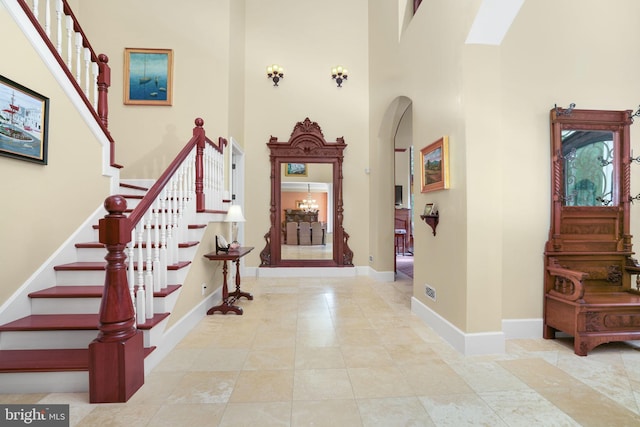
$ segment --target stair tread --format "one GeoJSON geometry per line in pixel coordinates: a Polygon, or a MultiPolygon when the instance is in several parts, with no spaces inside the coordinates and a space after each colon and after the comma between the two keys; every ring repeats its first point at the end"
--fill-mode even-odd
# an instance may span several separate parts
{"type": "Polygon", "coordinates": [[[146,186],[141,186],[133,184],[126,183],[120,182],[119,186],[123,188],[135,189],[143,191],[148,191],[149,188],[145,187],[146,186]]]}
{"type": "MultiPolygon", "coordinates": [[[[30,315],[5,324],[0,326],[0,332],[5,331],[40,331],[63,330],[98,330],[99,318],[99,314],[43,314],[41,315],[30,315]]],[[[170,313],[156,313],[152,319],[147,319],[145,323],[138,325],[138,329],[150,329],[168,316],[170,313]]]]}
{"type": "MultiPolygon", "coordinates": [[[[85,270],[89,270],[96,271],[105,270],[106,265],[106,261],[104,262],[75,262],[54,266],[54,271],[64,271],[85,270]]],[[[169,270],[178,270],[185,267],[191,263],[191,261],[179,261],[178,263],[169,265],[167,268],[169,270]]],[[[137,271],[137,262],[135,268],[137,271]]]]}
{"type": "MultiPolygon", "coordinates": [[[[92,285],[78,286],[68,285],[66,286],[56,286],[33,292],[28,295],[31,298],[98,298],[102,297],[104,286],[102,285],[92,285]]],[[[165,297],[179,289],[182,285],[168,285],[167,288],[159,291],[154,291],[154,297],[165,297]]]]}
{"type": "MultiPolygon", "coordinates": [[[[105,245],[100,242],[97,241],[93,242],[88,242],[76,243],[75,246],[77,248],[87,248],[91,249],[95,248],[100,249],[104,249],[105,245]]],[[[196,246],[199,244],[199,241],[188,241],[186,242],[179,243],[179,248],[184,248],[196,246]]],[[[143,247],[146,247],[146,243],[147,242],[143,243],[143,247]]],[[[152,246],[155,247],[155,245],[152,246]]]]}
{"type": "MultiPolygon", "coordinates": [[[[87,347],[86,349],[40,349],[18,350],[0,350],[0,372],[40,372],[63,371],[87,371],[89,363],[89,351],[87,347]]],[[[155,350],[155,346],[144,349],[145,357],[155,350]]]]}

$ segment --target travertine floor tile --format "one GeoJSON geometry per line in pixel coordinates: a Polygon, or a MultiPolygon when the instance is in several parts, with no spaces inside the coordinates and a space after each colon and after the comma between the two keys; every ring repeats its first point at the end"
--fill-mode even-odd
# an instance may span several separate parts
{"type": "Polygon", "coordinates": [[[403,374],[398,368],[392,366],[390,367],[358,368],[349,368],[348,370],[351,380],[354,392],[356,398],[371,398],[412,396],[414,394],[409,384],[403,374]]]}
{"type": "Polygon", "coordinates": [[[405,397],[401,398],[363,399],[357,400],[362,419],[363,426],[370,427],[376,427],[381,426],[390,427],[419,426],[423,427],[436,426],[430,417],[419,399],[415,397],[405,397]]]}
{"type": "Polygon", "coordinates": [[[505,354],[467,357],[461,354],[419,319],[410,309],[413,286],[412,281],[380,282],[364,275],[350,278],[243,278],[243,290],[253,293],[255,300],[238,302],[246,310],[243,316],[217,314],[205,317],[146,377],[144,386],[126,403],[90,405],[88,393],[60,393],[21,395],[0,395],[0,403],[69,403],[71,426],[251,426],[327,426],[332,427],[385,426],[493,426],[640,426],[640,343],[617,343],[598,347],[586,357],[574,356],[572,338],[507,340],[505,354]]]}
{"type": "Polygon", "coordinates": [[[285,402],[269,402],[247,403],[228,403],[225,410],[218,427],[286,427],[290,426],[291,416],[291,401],[285,402]]]}
{"type": "Polygon", "coordinates": [[[294,374],[293,370],[260,370],[256,371],[241,371],[230,398],[230,402],[238,403],[241,402],[288,402],[292,400],[293,392],[293,378],[294,374]]]}
{"type": "Polygon", "coordinates": [[[352,399],[340,400],[335,399],[333,400],[311,401],[294,401],[293,405],[291,421],[291,427],[298,427],[309,426],[318,427],[333,427],[344,426],[355,427],[362,426],[361,418],[356,401],[352,399]]]}
{"type": "Polygon", "coordinates": [[[295,370],[293,400],[313,400],[336,399],[353,399],[354,395],[349,376],[346,369],[311,369],[307,370],[295,370]]]}

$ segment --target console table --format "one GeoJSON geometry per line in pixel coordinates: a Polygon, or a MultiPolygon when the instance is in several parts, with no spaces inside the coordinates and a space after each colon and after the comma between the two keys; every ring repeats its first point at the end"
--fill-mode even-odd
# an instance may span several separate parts
{"type": "Polygon", "coordinates": [[[222,304],[213,307],[207,311],[207,315],[214,314],[217,310],[225,314],[230,311],[239,315],[243,315],[243,308],[233,305],[239,298],[244,297],[249,300],[253,300],[253,296],[249,293],[245,292],[241,292],[240,287],[241,280],[240,275],[240,259],[254,249],[254,247],[240,247],[236,249],[231,249],[227,252],[212,252],[204,255],[205,258],[214,261],[223,261],[223,267],[222,304]],[[228,268],[227,261],[236,262],[235,291],[229,293],[227,280],[228,268]]]}

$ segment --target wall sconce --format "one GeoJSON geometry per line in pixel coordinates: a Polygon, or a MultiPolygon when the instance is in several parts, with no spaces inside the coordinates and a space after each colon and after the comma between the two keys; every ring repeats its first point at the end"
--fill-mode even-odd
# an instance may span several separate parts
{"type": "Polygon", "coordinates": [[[342,82],[348,79],[348,70],[344,68],[341,66],[337,66],[331,69],[331,71],[332,79],[336,80],[337,86],[338,87],[342,87],[342,82]]]}
{"type": "Polygon", "coordinates": [[[273,81],[274,85],[274,86],[278,86],[278,83],[284,76],[282,67],[276,64],[267,67],[267,76],[273,81]]]}

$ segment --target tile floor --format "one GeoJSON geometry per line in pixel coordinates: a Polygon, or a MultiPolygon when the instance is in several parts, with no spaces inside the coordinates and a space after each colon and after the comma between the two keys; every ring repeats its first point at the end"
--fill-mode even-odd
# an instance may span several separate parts
{"type": "Polygon", "coordinates": [[[67,403],[71,405],[71,426],[255,426],[346,426],[528,426],[640,426],[640,350],[625,343],[597,347],[587,358],[573,355],[570,339],[550,341],[539,339],[507,341],[507,354],[464,358],[410,312],[411,281],[380,283],[368,277],[295,279],[243,278],[243,288],[255,294],[254,301],[243,301],[244,315],[209,315],[147,376],[145,385],[127,403],[90,405],[87,394],[0,395],[0,403],[67,403]]]}

